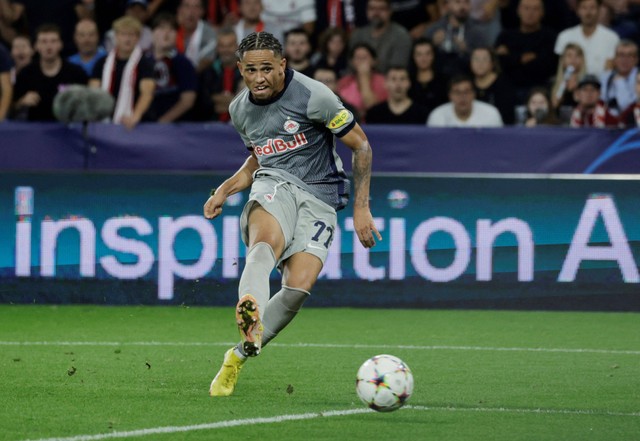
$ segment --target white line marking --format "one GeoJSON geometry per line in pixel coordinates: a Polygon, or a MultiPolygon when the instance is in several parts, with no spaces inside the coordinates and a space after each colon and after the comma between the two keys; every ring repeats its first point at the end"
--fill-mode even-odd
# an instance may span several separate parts
{"type": "Polygon", "coordinates": [[[293,421],[313,419],[318,418],[351,415],[374,412],[375,411],[365,408],[360,409],[338,410],[315,413],[294,414],[263,418],[240,419],[193,425],[181,426],[169,426],[135,430],[91,435],[80,435],[69,437],[48,438],[28,441],[92,441],[115,438],[120,438],[144,436],[158,434],[167,434],[183,432],[188,432],[200,430],[209,430],[242,426],[262,424],[279,423],[287,421],[293,421]]]}
{"type": "MultiPolygon", "coordinates": [[[[354,415],[368,413],[374,413],[374,411],[364,408],[359,409],[337,410],[314,413],[293,414],[259,418],[229,420],[195,425],[179,426],[169,426],[135,430],[89,435],[79,435],[68,437],[47,438],[27,441],[95,441],[108,439],[145,436],[157,434],[166,434],[204,430],[211,430],[242,426],[263,424],[280,423],[288,421],[296,421],[330,417],[354,415]]],[[[563,409],[538,409],[516,408],[488,408],[484,407],[474,408],[442,407],[416,406],[408,405],[401,410],[428,411],[466,412],[489,413],[543,414],[550,415],[572,415],[634,417],[640,417],[640,412],[630,412],[630,413],[595,410],[563,409]]]]}
{"type": "MultiPolygon", "coordinates": [[[[427,351],[436,350],[467,351],[512,352],[572,353],[609,354],[634,355],[640,355],[640,350],[624,350],[589,348],[553,348],[531,347],[493,347],[471,346],[435,345],[390,345],[382,344],[376,345],[354,344],[286,343],[270,343],[270,347],[299,348],[307,347],[316,348],[345,349],[397,349],[427,351]]],[[[0,341],[0,346],[170,346],[193,346],[197,347],[230,346],[237,344],[237,342],[172,342],[150,341],[119,342],[113,341],[0,341]]]]}

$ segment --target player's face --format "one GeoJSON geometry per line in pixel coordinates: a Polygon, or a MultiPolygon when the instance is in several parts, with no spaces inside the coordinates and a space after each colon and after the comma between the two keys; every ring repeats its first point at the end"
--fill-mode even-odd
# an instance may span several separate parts
{"type": "Polygon", "coordinates": [[[278,94],[284,88],[286,59],[275,55],[273,51],[269,50],[252,50],[244,53],[243,60],[237,63],[238,67],[246,85],[253,97],[258,101],[267,100],[278,94]]]}

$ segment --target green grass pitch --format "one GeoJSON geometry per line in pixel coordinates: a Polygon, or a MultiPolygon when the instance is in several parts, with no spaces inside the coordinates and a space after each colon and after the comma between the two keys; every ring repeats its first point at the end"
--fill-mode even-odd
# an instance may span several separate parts
{"type": "Polygon", "coordinates": [[[332,309],[307,308],[260,356],[246,363],[234,396],[223,398],[208,398],[208,387],[219,366],[224,352],[237,338],[232,308],[55,306],[26,306],[4,305],[0,307],[0,396],[3,402],[0,417],[0,439],[14,441],[48,439],[75,441],[108,439],[163,440],[523,440],[640,440],[640,315],[636,313],[603,313],[332,309]],[[400,356],[412,369],[416,386],[407,407],[388,415],[366,410],[355,394],[355,374],[362,361],[381,352],[400,356]]]}

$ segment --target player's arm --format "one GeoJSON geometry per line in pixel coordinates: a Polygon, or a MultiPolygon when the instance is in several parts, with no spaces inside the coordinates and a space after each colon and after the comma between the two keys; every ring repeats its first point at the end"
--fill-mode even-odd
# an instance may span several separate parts
{"type": "Polygon", "coordinates": [[[223,205],[228,196],[235,194],[249,187],[253,181],[253,174],[259,167],[257,159],[253,152],[236,173],[226,180],[218,187],[213,191],[211,195],[204,205],[204,216],[210,220],[221,214],[223,205]]]}
{"type": "Polygon", "coordinates": [[[372,156],[372,151],[370,145],[366,136],[359,124],[355,123],[352,129],[340,138],[343,143],[352,150],[352,166],[355,195],[354,202],[354,229],[360,241],[365,248],[372,248],[375,244],[374,232],[378,240],[383,240],[375,225],[369,206],[370,187],[372,156]]]}

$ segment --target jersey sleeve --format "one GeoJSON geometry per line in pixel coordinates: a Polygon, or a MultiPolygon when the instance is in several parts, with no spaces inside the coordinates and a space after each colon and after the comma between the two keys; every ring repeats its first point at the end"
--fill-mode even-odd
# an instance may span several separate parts
{"type": "Polygon", "coordinates": [[[229,112],[231,119],[231,123],[237,132],[240,136],[246,148],[251,151],[253,150],[253,144],[247,135],[244,128],[243,119],[243,112],[239,109],[241,100],[240,96],[236,96],[229,106],[229,112]]]}
{"type": "Polygon", "coordinates": [[[313,87],[308,106],[308,116],[312,121],[316,121],[321,123],[335,135],[339,137],[345,136],[355,125],[355,120],[353,114],[344,107],[338,96],[322,83],[317,83],[317,87],[313,87]]]}

